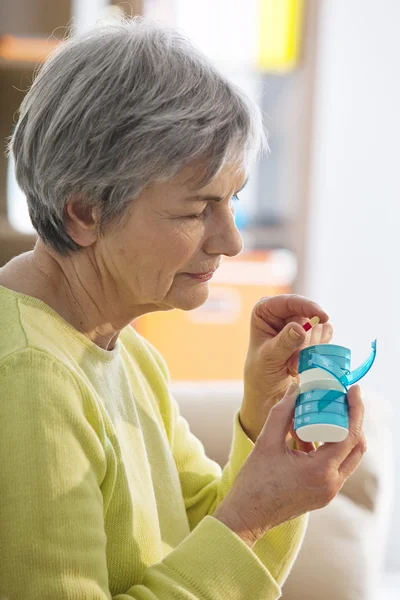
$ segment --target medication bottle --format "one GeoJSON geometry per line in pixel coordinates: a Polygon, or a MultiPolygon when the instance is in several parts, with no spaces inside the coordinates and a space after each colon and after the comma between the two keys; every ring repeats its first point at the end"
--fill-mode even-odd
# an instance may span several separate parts
{"type": "Polygon", "coordinates": [[[302,350],[299,355],[298,371],[300,376],[300,393],[296,402],[294,422],[294,429],[301,440],[308,442],[341,442],[347,437],[349,429],[349,411],[347,399],[348,387],[360,380],[370,369],[375,359],[376,353],[376,340],[373,341],[371,353],[367,360],[351,373],[351,350],[341,346],[326,344],[315,345],[302,350]]]}

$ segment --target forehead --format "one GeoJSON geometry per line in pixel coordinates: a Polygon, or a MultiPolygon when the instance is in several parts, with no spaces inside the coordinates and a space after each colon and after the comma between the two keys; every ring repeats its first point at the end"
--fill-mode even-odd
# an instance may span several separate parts
{"type": "Polygon", "coordinates": [[[201,182],[204,177],[204,164],[199,163],[187,166],[180,171],[175,177],[167,181],[154,182],[145,188],[140,196],[132,204],[132,210],[136,211],[141,209],[150,210],[154,207],[162,207],[180,205],[197,194],[215,196],[223,198],[231,196],[240,190],[247,178],[247,173],[243,165],[228,165],[224,166],[215,178],[206,185],[201,186],[201,182]]]}
{"type": "Polygon", "coordinates": [[[175,180],[177,185],[184,187],[188,192],[192,193],[197,192],[218,194],[222,196],[228,195],[240,189],[247,178],[247,172],[244,164],[226,164],[214,178],[205,185],[201,183],[204,177],[204,164],[198,163],[186,167],[176,176],[175,180]]]}

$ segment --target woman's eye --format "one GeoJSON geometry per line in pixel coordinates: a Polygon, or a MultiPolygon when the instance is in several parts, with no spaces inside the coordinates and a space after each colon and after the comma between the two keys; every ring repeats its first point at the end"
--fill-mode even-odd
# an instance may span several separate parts
{"type": "Polygon", "coordinates": [[[202,212],[191,215],[189,215],[185,217],[184,218],[192,220],[200,219],[201,220],[205,219],[206,215],[207,217],[207,212],[208,206],[207,204],[202,212]]]}
{"type": "Polygon", "coordinates": [[[205,218],[205,211],[203,211],[203,212],[191,215],[189,215],[185,218],[192,219],[201,219],[205,218]]]}
{"type": "MultiPolygon", "coordinates": [[[[192,215],[188,215],[187,217],[184,218],[191,219],[204,219],[206,216],[206,212],[207,206],[201,213],[197,213],[192,215]]],[[[239,201],[239,197],[238,194],[234,194],[231,198],[232,201],[235,202],[239,201]]]]}
{"type": "MultiPolygon", "coordinates": [[[[233,203],[235,203],[239,201],[239,197],[238,194],[234,194],[231,199],[233,203]]],[[[233,205],[232,208],[234,215],[235,213],[235,209],[233,205]]]]}

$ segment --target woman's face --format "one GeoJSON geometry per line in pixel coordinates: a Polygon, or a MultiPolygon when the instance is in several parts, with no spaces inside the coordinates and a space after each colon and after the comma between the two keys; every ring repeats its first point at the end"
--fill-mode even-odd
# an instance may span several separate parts
{"type": "Polygon", "coordinates": [[[174,308],[190,310],[202,305],[206,301],[209,292],[207,281],[196,278],[192,274],[206,273],[218,268],[222,255],[235,256],[242,250],[242,240],[234,220],[233,197],[243,186],[245,179],[245,171],[226,166],[211,183],[199,190],[193,190],[193,179],[188,182],[188,177],[194,173],[194,167],[187,167],[171,181],[151,185],[131,204],[128,216],[122,228],[107,233],[97,244],[97,251],[101,252],[102,259],[113,279],[120,295],[125,299],[129,298],[139,314],[156,310],[168,310],[174,308]]]}

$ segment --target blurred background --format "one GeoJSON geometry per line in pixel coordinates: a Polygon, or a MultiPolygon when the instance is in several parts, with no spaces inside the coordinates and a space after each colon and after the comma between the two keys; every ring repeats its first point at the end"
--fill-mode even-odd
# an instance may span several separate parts
{"type": "MultiPolygon", "coordinates": [[[[38,66],[58,41],[121,12],[148,16],[184,30],[223,71],[261,105],[271,151],[253,167],[248,185],[240,195],[236,219],[244,240],[244,251],[239,257],[225,261],[210,283],[210,298],[197,311],[148,314],[133,324],[160,350],[168,363],[176,396],[182,403],[182,412],[197,410],[188,404],[206,405],[205,398],[224,403],[229,395],[240,399],[243,362],[246,354],[251,307],[262,296],[293,291],[313,298],[329,313],[335,329],[334,343],[351,348],[354,368],[366,359],[373,339],[379,338],[376,364],[362,383],[371,399],[368,404],[371,438],[369,475],[358,486],[374,503],[359,505],[370,512],[368,527],[354,516],[322,535],[314,550],[330,547],[332,534],[346,542],[355,526],[368,532],[369,540],[344,550],[335,579],[346,578],[346,565],[357,577],[342,591],[318,592],[318,598],[387,600],[400,597],[400,509],[400,457],[394,453],[394,424],[400,420],[400,404],[395,375],[399,366],[397,333],[400,292],[400,211],[399,194],[400,86],[398,74],[400,66],[400,3],[396,0],[142,0],[110,3],[106,0],[0,0],[0,135],[3,140],[11,134],[18,108],[38,66]],[[367,555],[362,567],[350,565],[355,554],[361,560],[367,555]],[[373,583],[362,588],[371,571],[375,572],[373,583]],[[371,542],[376,534],[379,544],[372,549],[371,542]]],[[[33,248],[35,238],[22,192],[15,183],[12,160],[0,152],[0,266],[18,254],[33,248]]],[[[316,583],[312,570],[302,584],[305,598],[312,600],[316,583]]],[[[218,421],[207,424],[210,437],[219,435],[218,421]]],[[[283,597],[291,599],[290,579],[283,597]]],[[[297,585],[296,600],[303,598],[297,585]]],[[[353,492],[346,496],[356,502],[353,492]]]]}

